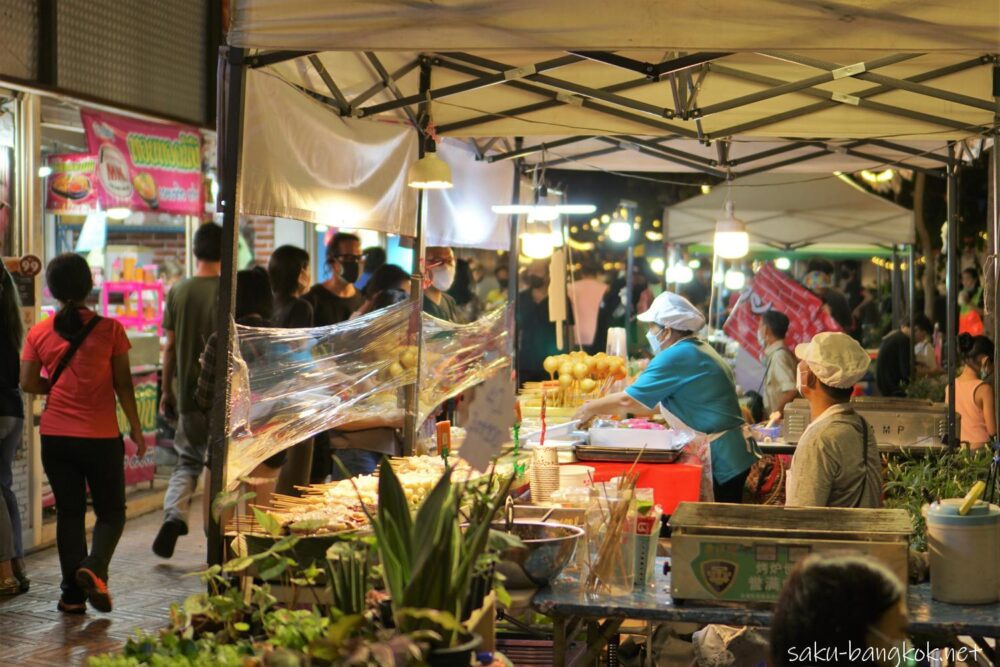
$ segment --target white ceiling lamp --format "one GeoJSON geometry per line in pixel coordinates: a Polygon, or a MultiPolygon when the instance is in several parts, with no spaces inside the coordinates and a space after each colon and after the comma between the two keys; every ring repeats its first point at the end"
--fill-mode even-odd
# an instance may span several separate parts
{"type": "Polygon", "coordinates": [[[408,171],[407,180],[408,187],[424,190],[433,190],[448,189],[453,187],[452,176],[450,166],[436,155],[436,145],[433,139],[428,138],[426,143],[424,156],[411,165],[408,171]]]}
{"type": "Polygon", "coordinates": [[[688,266],[684,264],[676,264],[669,267],[666,272],[666,279],[668,283],[681,284],[686,284],[692,282],[694,275],[693,270],[688,266]]]}
{"type": "Polygon", "coordinates": [[[733,291],[742,290],[746,284],[746,275],[740,269],[730,269],[725,273],[724,280],[724,284],[726,288],[733,291]]]}
{"type": "Polygon", "coordinates": [[[547,222],[539,221],[528,221],[524,232],[520,235],[522,250],[522,254],[531,259],[545,259],[552,255],[557,244],[556,234],[547,222]]]}
{"type": "Polygon", "coordinates": [[[774,264],[777,269],[783,271],[788,271],[791,267],[791,260],[786,257],[779,257],[774,260],[774,264]]]}
{"type": "Polygon", "coordinates": [[[747,255],[749,251],[749,237],[745,223],[734,216],[734,206],[732,201],[726,201],[726,217],[716,223],[714,239],[714,246],[715,252],[719,257],[727,259],[738,259],[747,255]]]}

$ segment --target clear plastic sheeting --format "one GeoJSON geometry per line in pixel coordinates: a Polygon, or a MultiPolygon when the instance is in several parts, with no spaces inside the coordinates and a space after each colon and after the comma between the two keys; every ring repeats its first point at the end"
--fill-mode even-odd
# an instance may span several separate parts
{"type": "MultiPolygon", "coordinates": [[[[237,344],[230,362],[230,435],[227,488],[272,455],[327,430],[401,426],[405,418],[404,388],[417,380],[416,333],[410,322],[416,314],[416,305],[408,301],[337,325],[300,329],[283,329],[236,326],[237,344]]],[[[418,420],[425,420],[445,401],[479,383],[510,362],[507,310],[498,309],[469,325],[456,325],[422,314],[424,339],[418,420]]]]}

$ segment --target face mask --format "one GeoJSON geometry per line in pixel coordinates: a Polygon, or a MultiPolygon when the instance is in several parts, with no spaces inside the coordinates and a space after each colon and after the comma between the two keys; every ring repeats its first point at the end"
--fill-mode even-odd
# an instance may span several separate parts
{"type": "Polygon", "coordinates": [[[358,280],[360,273],[360,263],[356,262],[342,262],[340,265],[340,278],[346,282],[353,284],[358,280]]]}
{"type": "Polygon", "coordinates": [[[436,267],[432,271],[432,285],[440,291],[447,291],[452,285],[454,281],[456,270],[454,265],[444,264],[436,267]]]}
{"type": "Polygon", "coordinates": [[[757,335],[757,340],[759,344],[763,349],[767,346],[766,341],[764,335],[761,331],[758,330],[757,335]]]}
{"type": "Polygon", "coordinates": [[[804,381],[801,367],[798,367],[796,371],[796,389],[801,396],[804,396],[804,391],[805,383],[804,381]]]}
{"type": "Polygon", "coordinates": [[[657,333],[650,330],[646,332],[646,337],[649,343],[652,352],[654,356],[658,354],[662,349],[662,344],[657,333]]]}
{"type": "Polygon", "coordinates": [[[535,289],[540,289],[544,287],[545,281],[543,277],[535,275],[530,275],[527,277],[527,281],[530,288],[535,289]]]}

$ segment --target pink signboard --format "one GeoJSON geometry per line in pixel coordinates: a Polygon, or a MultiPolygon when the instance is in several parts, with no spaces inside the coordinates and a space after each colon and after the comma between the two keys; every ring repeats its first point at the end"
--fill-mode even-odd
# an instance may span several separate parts
{"type": "Polygon", "coordinates": [[[99,209],[100,185],[96,177],[96,156],[88,154],[62,154],[49,156],[48,165],[52,170],[47,180],[46,209],[55,213],[84,215],[99,209]]]}
{"type": "Polygon", "coordinates": [[[134,211],[154,211],[172,214],[200,216],[204,209],[201,150],[201,135],[195,127],[149,122],[84,109],[81,114],[90,152],[96,157],[96,178],[101,187],[100,197],[103,208],[128,208],[134,211]]]}

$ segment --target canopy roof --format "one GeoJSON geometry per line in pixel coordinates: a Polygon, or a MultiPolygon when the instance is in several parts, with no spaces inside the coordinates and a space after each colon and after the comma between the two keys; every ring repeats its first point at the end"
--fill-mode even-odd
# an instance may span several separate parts
{"type": "Polygon", "coordinates": [[[753,245],[792,249],[817,244],[834,253],[839,247],[856,249],[860,244],[884,247],[915,242],[915,230],[912,212],[840,178],[809,175],[759,174],[734,180],[730,187],[719,187],[706,194],[688,200],[666,209],[664,235],[675,243],[712,243],[716,221],[724,217],[726,201],[733,200],[736,217],[745,221],[753,245]]]}

